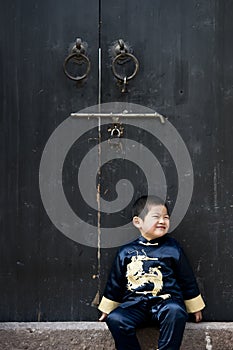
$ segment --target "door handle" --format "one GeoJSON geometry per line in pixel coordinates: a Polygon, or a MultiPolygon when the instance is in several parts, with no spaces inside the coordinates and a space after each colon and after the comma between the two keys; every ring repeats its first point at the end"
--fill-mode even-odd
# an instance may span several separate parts
{"type": "MultiPolygon", "coordinates": [[[[121,87],[121,92],[127,92],[127,86],[129,81],[135,77],[139,69],[139,62],[137,58],[133,55],[132,50],[122,39],[119,39],[114,45],[111,49],[113,58],[112,61],[112,71],[114,76],[117,80],[121,87]],[[127,70],[127,64],[131,66],[131,71],[127,70]],[[127,73],[124,72],[127,71],[127,73]]],[[[70,79],[74,81],[80,82],[86,78],[87,78],[91,68],[91,64],[89,59],[86,54],[87,43],[82,42],[81,38],[77,38],[75,44],[72,48],[70,54],[66,58],[63,64],[63,69],[66,76],[70,79]],[[74,64],[76,69],[78,64],[80,66],[84,64],[87,66],[84,73],[79,74],[75,74],[72,72],[70,70],[72,64],[74,64]]]]}
{"type": "Polygon", "coordinates": [[[90,61],[86,54],[86,49],[87,45],[85,45],[80,38],[77,38],[76,41],[75,45],[72,47],[71,52],[66,58],[63,65],[63,69],[66,76],[71,80],[79,82],[85,79],[88,75],[90,71],[91,65],[90,61]],[[84,64],[86,65],[86,69],[84,73],[80,75],[72,75],[75,73],[70,72],[69,69],[72,63],[80,66],[84,64]]]}
{"type": "Polygon", "coordinates": [[[120,84],[122,88],[121,87],[121,92],[127,92],[127,85],[129,80],[133,79],[136,75],[139,69],[139,62],[137,58],[130,51],[129,46],[121,39],[119,39],[111,49],[113,53],[114,57],[112,61],[112,71],[114,76],[120,84]],[[127,63],[129,63],[130,61],[133,65],[133,72],[128,75],[125,73],[120,71],[119,67],[121,67],[127,63]]]}

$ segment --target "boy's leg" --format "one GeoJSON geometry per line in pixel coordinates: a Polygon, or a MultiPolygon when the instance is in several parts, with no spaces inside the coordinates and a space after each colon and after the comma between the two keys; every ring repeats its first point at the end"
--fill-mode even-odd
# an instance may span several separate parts
{"type": "Polygon", "coordinates": [[[115,341],[116,349],[119,350],[141,350],[136,334],[136,327],[140,326],[145,322],[147,315],[147,310],[146,303],[144,302],[124,308],[120,306],[111,312],[108,316],[106,322],[111,333],[115,341]]]}
{"type": "Polygon", "coordinates": [[[158,305],[154,308],[152,308],[153,319],[159,321],[160,334],[158,344],[158,350],[179,350],[181,345],[182,340],[186,322],[188,318],[188,315],[186,311],[184,306],[170,299],[164,301],[158,305]]]}

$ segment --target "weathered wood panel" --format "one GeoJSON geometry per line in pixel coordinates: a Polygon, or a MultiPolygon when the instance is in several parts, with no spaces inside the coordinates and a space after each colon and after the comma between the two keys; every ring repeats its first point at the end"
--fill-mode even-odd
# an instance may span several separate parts
{"type": "MultiPolygon", "coordinates": [[[[201,289],[206,299],[207,305],[204,315],[207,320],[232,320],[231,312],[233,301],[231,290],[233,282],[231,273],[232,259],[233,200],[232,183],[232,131],[233,125],[231,119],[233,100],[232,88],[233,76],[232,64],[233,50],[231,39],[233,31],[232,21],[233,5],[232,1],[178,1],[146,1],[122,1],[114,2],[110,8],[108,1],[102,1],[102,27],[103,69],[105,73],[103,77],[103,101],[108,102],[116,100],[133,102],[150,107],[165,115],[181,135],[190,153],[194,171],[194,189],[191,205],[182,223],[173,234],[179,239],[190,257],[198,278],[201,289]],[[129,93],[123,97],[113,78],[110,59],[107,52],[113,41],[121,38],[129,43],[140,63],[139,73],[128,85],[129,93]]],[[[178,188],[175,176],[170,184],[178,188]]]]}
{"type": "MultiPolygon", "coordinates": [[[[154,109],[166,116],[182,137],[190,154],[194,172],[194,190],[191,204],[183,221],[173,233],[181,242],[191,259],[207,304],[204,316],[209,321],[232,321],[232,232],[233,228],[232,149],[233,68],[232,23],[233,5],[232,1],[148,1],[143,3],[137,0],[112,2],[103,0],[98,4],[91,1],[47,1],[26,0],[1,2],[0,39],[1,60],[0,69],[1,115],[0,121],[1,163],[0,188],[1,192],[0,279],[1,298],[0,311],[0,321],[96,320],[98,313],[91,303],[99,287],[98,278],[92,278],[101,271],[101,293],[117,248],[102,249],[99,260],[97,249],[71,240],[61,233],[50,220],[42,203],[39,187],[39,168],[43,150],[50,136],[71,113],[96,104],[99,98],[98,83],[98,50],[100,44],[102,53],[102,102],[131,102],[154,109]],[[119,37],[129,43],[140,63],[139,73],[128,85],[128,94],[122,94],[112,74],[109,49],[119,37]],[[62,70],[63,62],[72,43],[78,36],[88,43],[88,56],[91,61],[91,71],[86,81],[79,85],[67,79],[62,70]]],[[[92,225],[93,234],[98,236],[97,221],[104,227],[116,226],[120,217],[102,214],[98,219],[96,211],[85,210],[78,191],[77,174],[82,156],[98,144],[99,134],[94,122],[78,120],[80,127],[91,131],[79,142],[74,143],[65,160],[62,180],[66,196],[74,212],[82,212],[84,223],[77,234],[82,234],[86,231],[85,221],[92,225]]],[[[126,178],[132,181],[136,190],[142,193],[145,189],[145,176],[131,163],[120,160],[111,162],[102,167],[102,177],[89,180],[100,180],[102,195],[109,203],[114,200],[116,179],[126,178]]],[[[164,171],[168,185],[169,199],[173,207],[179,189],[175,165],[165,147],[154,137],[140,131],[132,134],[133,129],[124,127],[124,136],[135,139],[154,151],[164,171]]],[[[101,140],[108,140],[109,119],[101,128],[101,140]]],[[[54,147],[54,165],[60,158],[54,147]]],[[[91,168],[96,160],[93,154],[89,159],[91,168]]],[[[121,218],[124,223],[126,212],[121,212],[121,218]]]]}
{"type": "MultiPolygon", "coordinates": [[[[83,246],[70,240],[57,230],[51,222],[42,204],[39,188],[39,166],[43,150],[49,137],[59,124],[69,116],[69,113],[97,103],[98,71],[93,68],[86,82],[81,86],[76,87],[76,83],[67,79],[63,72],[63,62],[68,54],[69,47],[78,36],[89,44],[88,51],[93,67],[98,66],[98,7],[87,1],[31,1],[1,2],[1,74],[1,251],[1,307],[0,316],[1,320],[35,321],[40,320],[75,320],[96,318],[96,310],[89,306],[95,294],[98,282],[91,278],[96,272],[96,249],[83,246]]],[[[50,161],[57,162],[55,158],[50,161]]]]}

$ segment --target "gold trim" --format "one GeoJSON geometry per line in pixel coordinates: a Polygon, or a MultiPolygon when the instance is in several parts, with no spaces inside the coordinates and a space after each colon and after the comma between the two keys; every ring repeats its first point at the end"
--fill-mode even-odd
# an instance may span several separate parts
{"type": "Polygon", "coordinates": [[[187,300],[183,301],[185,302],[186,309],[188,313],[194,313],[201,310],[205,307],[205,304],[201,295],[198,295],[198,296],[192,299],[187,300]]]}
{"type": "Polygon", "coordinates": [[[103,296],[98,308],[101,311],[108,314],[120,305],[120,303],[118,302],[113,301],[103,296]]]}

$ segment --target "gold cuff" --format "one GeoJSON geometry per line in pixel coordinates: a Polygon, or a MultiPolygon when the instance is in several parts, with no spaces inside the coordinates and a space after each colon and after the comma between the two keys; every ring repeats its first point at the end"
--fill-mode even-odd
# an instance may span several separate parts
{"type": "Polygon", "coordinates": [[[198,295],[198,296],[192,299],[187,300],[183,301],[185,302],[186,309],[188,313],[194,313],[201,310],[205,307],[205,304],[203,300],[201,295],[198,295]]]}
{"type": "Polygon", "coordinates": [[[113,301],[103,296],[98,308],[101,311],[108,314],[112,311],[121,304],[118,302],[113,301]]]}

